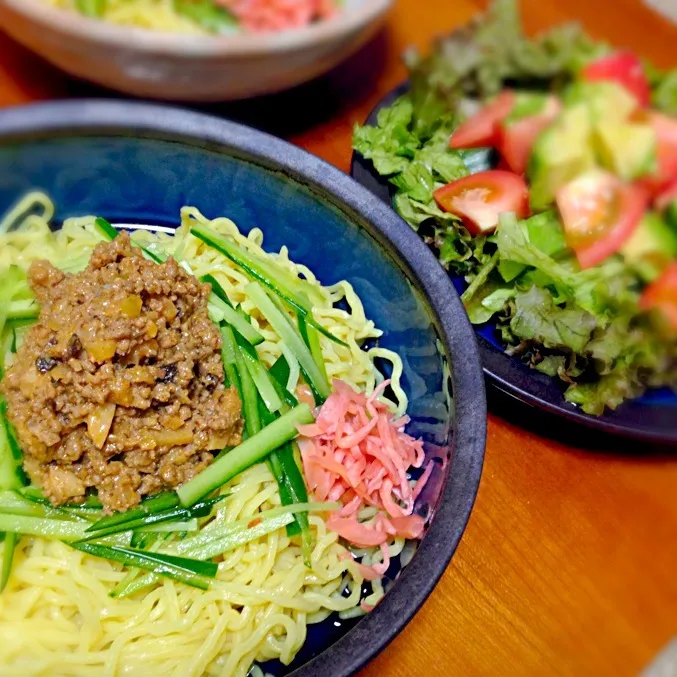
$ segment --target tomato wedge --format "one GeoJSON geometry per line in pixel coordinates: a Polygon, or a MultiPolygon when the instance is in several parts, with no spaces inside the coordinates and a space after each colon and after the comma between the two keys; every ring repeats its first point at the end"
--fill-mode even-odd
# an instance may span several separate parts
{"type": "Polygon", "coordinates": [[[656,135],[656,145],[657,167],[653,174],[643,178],[638,182],[645,187],[653,197],[658,195],[673,181],[677,179],[677,119],[654,111],[643,111],[635,115],[633,119],[650,124],[656,135]]]}
{"type": "Polygon", "coordinates": [[[619,51],[600,58],[586,65],[581,72],[581,77],[588,81],[614,81],[621,85],[636,98],[639,105],[646,108],[650,102],[650,86],[640,59],[630,51],[619,51]]]}
{"type": "Polygon", "coordinates": [[[642,310],[658,310],[663,314],[671,329],[677,332],[677,262],[668,267],[659,278],[645,289],[640,301],[640,306],[642,310]]]}
{"type": "Polygon", "coordinates": [[[677,201],[677,181],[674,181],[658,195],[654,201],[655,206],[658,211],[664,211],[673,202],[677,201]]]}
{"type": "Polygon", "coordinates": [[[637,227],[648,205],[648,196],[645,190],[637,185],[625,184],[613,174],[598,169],[580,176],[564,186],[557,192],[556,201],[563,223],[567,242],[574,251],[581,267],[585,269],[597,265],[618,252],[637,227]]]}
{"type": "Polygon", "coordinates": [[[450,148],[455,149],[460,149],[482,147],[492,147],[496,145],[497,139],[497,124],[510,113],[514,105],[515,95],[511,90],[504,90],[492,101],[487,104],[473,116],[458,127],[452,134],[450,140],[450,148]]]}
{"type": "Polygon", "coordinates": [[[497,148],[510,169],[515,173],[522,174],[526,171],[529,158],[534,144],[537,138],[544,129],[548,127],[561,110],[561,103],[555,96],[548,96],[541,112],[521,118],[511,123],[501,120],[498,125],[498,135],[497,148]]]}
{"type": "Polygon", "coordinates": [[[529,195],[527,186],[522,176],[503,170],[491,170],[470,175],[450,183],[434,192],[434,197],[440,208],[461,218],[471,234],[476,235],[492,233],[498,224],[499,213],[514,212],[518,218],[525,218],[529,213],[529,195]]]}

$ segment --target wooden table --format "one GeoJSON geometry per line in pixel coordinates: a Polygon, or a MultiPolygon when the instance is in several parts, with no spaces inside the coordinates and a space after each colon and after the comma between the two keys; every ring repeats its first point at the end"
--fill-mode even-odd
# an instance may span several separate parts
{"type": "MultiPolygon", "coordinates": [[[[487,455],[481,489],[466,534],[444,578],[409,627],[363,674],[367,677],[409,677],[414,675],[505,676],[635,676],[677,631],[677,460],[667,451],[640,448],[615,440],[603,440],[491,395],[487,455]]],[[[348,171],[352,125],[364,119],[377,100],[406,76],[398,56],[409,44],[423,48],[435,34],[447,31],[468,20],[485,3],[479,0],[399,0],[385,31],[353,59],[326,78],[270,100],[208,107],[213,112],[237,118],[279,134],[348,171]]],[[[677,28],[632,0],[523,0],[527,29],[534,32],[568,19],[580,19],[593,35],[638,51],[662,66],[677,66],[677,28]]],[[[0,105],[57,97],[112,94],[70,81],[0,34],[0,105]]]]}

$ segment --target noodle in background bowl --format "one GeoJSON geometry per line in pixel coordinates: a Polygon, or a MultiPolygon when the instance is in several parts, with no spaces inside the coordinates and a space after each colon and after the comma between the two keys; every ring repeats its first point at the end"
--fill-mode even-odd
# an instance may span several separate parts
{"type": "Polygon", "coordinates": [[[393,0],[347,0],[336,17],[298,29],[276,33],[246,34],[211,36],[162,33],[106,23],[53,7],[39,0],[0,0],[0,27],[19,42],[71,75],[136,96],[187,101],[212,101],[241,99],[283,90],[302,83],[324,73],[352,54],[372,36],[380,26],[393,0]]]}
{"type": "MultiPolygon", "coordinates": [[[[56,223],[75,215],[98,214],[118,223],[175,227],[180,206],[192,203],[208,217],[228,215],[244,233],[260,227],[268,252],[288,246],[290,258],[312,269],[324,285],[347,279],[361,298],[367,315],[384,333],[378,344],[401,355],[404,371],[401,382],[409,398],[410,434],[424,438],[427,459],[438,459],[433,474],[416,503],[416,513],[432,516],[426,534],[406,568],[397,558],[387,573],[386,596],[368,616],[337,623],[336,615],[309,627],[307,640],[291,666],[268,662],[262,668],[273,675],[348,677],[382,649],[414,615],[446,568],[465,529],[480,481],[486,430],[486,411],[483,382],[474,336],[459,300],[444,271],[412,230],[391,210],[341,172],[305,152],[259,132],[205,116],[157,106],[88,101],[75,103],[57,103],[10,109],[0,118],[0,205],[3,210],[31,188],[48,192],[57,207],[56,223]]],[[[156,624],[152,632],[165,653],[173,645],[156,624]]],[[[0,618],[6,625],[5,642],[22,630],[0,618]]],[[[184,651],[179,636],[174,642],[177,652],[184,651]]]]}

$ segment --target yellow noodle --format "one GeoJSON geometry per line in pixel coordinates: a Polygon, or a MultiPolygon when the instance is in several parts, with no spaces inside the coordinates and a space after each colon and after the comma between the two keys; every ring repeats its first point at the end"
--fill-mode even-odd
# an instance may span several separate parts
{"type": "MultiPolygon", "coordinates": [[[[307,624],[324,620],[332,611],[359,614],[362,578],[336,534],[327,530],[323,516],[313,513],[309,519],[314,540],[309,567],[305,565],[299,539],[289,537],[284,528],[223,555],[216,579],[207,592],[168,580],[129,599],[112,599],[108,593],[129,575],[120,565],[85,555],[57,541],[21,538],[9,584],[0,597],[0,672],[3,677],[147,677],[154,674],[169,677],[244,677],[253,663],[274,659],[290,663],[305,641],[307,624]]],[[[371,393],[380,378],[373,362],[377,357],[393,362],[393,388],[399,413],[406,409],[407,399],[399,383],[403,367],[398,355],[377,347],[365,353],[360,346],[366,340],[380,337],[381,333],[366,317],[361,301],[347,281],[324,288],[309,269],[291,261],[285,248],[275,255],[262,250],[263,234],[256,228],[245,237],[229,219],[208,220],[192,207],[181,212],[182,225],[175,236],[136,231],[135,242],[156,246],[186,262],[198,277],[209,272],[220,282],[233,302],[242,304],[265,339],[256,349],[269,367],[284,352],[277,335],[244,293],[249,279],[232,262],[188,233],[191,224],[197,220],[292,273],[306,278],[313,287],[315,320],[350,346],[342,347],[321,336],[320,342],[329,375],[371,393]],[[349,310],[334,308],[344,298],[349,310]]],[[[11,264],[25,269],[37,258],[47,258],[59,267],[83,268],[94,246],[102,239],[91,216],[69,220],[55,234],[48,228],[55,209],[47,197],[36,192],[23,199],[0,224],[0,273],[11,264]]],[[[263,511],[281,505],[277,486],[267,467],[261,463],[238,476],[223,490],[230,494],[215,518],[226,524],[252,519],[263,511]]],[[[392,557],[400,553],[403,544],[399,539],[389,546],[392,557]]],[[[367,561],[382,561],[381,551],[370,550],[367,561]]],[[[370,602],[374,603],[383,592],[377,582],[370,602]]],[[[165,5],[161,0],[149,0],[148,5],[165,5]]]]}
{"type": "MultiPolygon", "coordinates": [[[[209,34],[206,30],[202,29],[199,25],[176,12],[174,8],[173,0],[107,0],[102,18],[106,21],[120,25],[135,27],[173,33],[196,34],[209,34]]],[[[42,0],[53,6],[73,11],[77,9],[75,0],[42,0]]]]}

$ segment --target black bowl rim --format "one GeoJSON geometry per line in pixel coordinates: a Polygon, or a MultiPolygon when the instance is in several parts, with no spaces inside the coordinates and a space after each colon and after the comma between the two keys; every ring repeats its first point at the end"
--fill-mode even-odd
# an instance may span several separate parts
{"type": "Polygon", "coordinates": [[[119,136],[168,140],[226,153],[282,173],[307,187],[318,196],[364,224],[368,232],[387,248],[406,274],[421,290],[433,314],[451,366],[454,401],[454,448],[450,471],[433,520],[413,560],[404,570],[393,588],[376,608],[342,638],[292,673],[293,677],[325,677],[329,672],[334,677],[348,677],[368,663],[397,635],[420,608],[444,572],[456,549],[468,522],[480,483],[486,439],[486,399],[478,349],[473,331],[451,282],[432,254],[403,220],[390,208],[346,174],[319,158],[282,140],[254,129],[210,116],[161,105],[103,100],[80,100],[33,104],[0,111],[0,145],[48,137],[80,135],[119,136]]]}
{"type": "MultiPolygon", "coordinates": [[[[545,411],[557,417],[586,428],[619,437],[657,444],[677,445],[677,430],[672,424],[672,415],[666,426],[652,426],[651,422],[645,424],[622,421],[622,409],[599,416],[594,416],[565,401],[557,380],[528,368],[518,360],[500,351],[485,338],[477,334],[480,355],[484,372],[492,386],[525,405],[545,411]]],[[[387,181],[376,174],[370,162],[354,151],[351,158],[350,173],[355,180],[393,208],[387,181]]],[[[375,124],[378,112],[383,108],[391,105],[398,98],[410,91],[410,83],[406,80],[382,97],[368,115],[365,124],[375,124]]],[[[632,406],[632,400],[622,406],[632,406]]]]}

